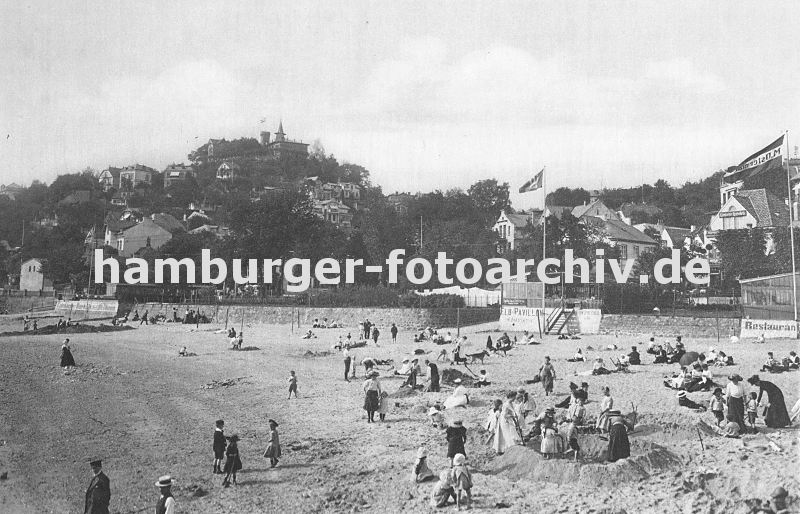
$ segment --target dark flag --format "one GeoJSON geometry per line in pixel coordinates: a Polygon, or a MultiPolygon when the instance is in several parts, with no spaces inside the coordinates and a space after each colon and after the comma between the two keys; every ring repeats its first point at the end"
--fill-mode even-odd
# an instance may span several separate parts
{"type": "Polygon", "coordinates": [[[542,187],[543,183],[543,179],[544,167],[540,172],[536,174],[533,178],[528,181],[519,189],[519,193],[529,192],[534,191],[542,187]]]}
{"type": "Polygon", "coordinates": [[[736,168],[726,173],[723,178],[726,183],[734,183],[740,180],[746,180],[775,171],[781,170],[783,163],[784,134],[774,142],[743,160],[736,168]]]}

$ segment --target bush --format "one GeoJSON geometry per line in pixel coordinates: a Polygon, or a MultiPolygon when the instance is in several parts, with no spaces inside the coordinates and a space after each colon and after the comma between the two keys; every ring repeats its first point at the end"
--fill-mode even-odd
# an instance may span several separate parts
{"type": "Polygon", "coordinates": [[[392,289],[380,286],[357,286],[335,289],[309,291],[296,297],[298,305],[320,307],[396,307],[400,305],[398,292],[392,289]]]}
{"type": "Polygon", "coordinates": [[[400,299],[400,305],[404,307],[437,308],[456,308],[465,306],[465,301],[461,296],[450,294],[443,294],[421,295],[412,292],[404,295],[400,299]]]}

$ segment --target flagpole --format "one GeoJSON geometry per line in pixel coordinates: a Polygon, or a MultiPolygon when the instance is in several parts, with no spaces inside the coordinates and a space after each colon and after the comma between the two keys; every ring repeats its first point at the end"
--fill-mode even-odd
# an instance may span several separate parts
{"type": "MultiPolygon", "coordinates": [[[[546,166],[544,166],[542,172],[543,207],[543,235],[542,242],[543,246],[542,251],[542,260],[546,259],[546,227],[547,223],[546,186],[546,166]]],[[[542,315],[545,320],[545,291],[546,285],[544,281],[542,281],[542,315]]],[[[546,267],[545,269],[545,275],[546,273],[546,267]]]]}
{"type": "Polygon", "coordinates": [[[787,179],[787,185],[790,213],[790,222],[789,226],[790,232],[791,256],[792,262],[792,276],[793,298],[794,320],[796,323],[798,319],[797,292],[796,261],[795,258],[795,247],[793,225],[793,208],[791,182],[790,172],[791,168],[789,164],[790,155],[789,150],[788,130],[785,131],[786,155],[786,163],[787,169],[786,173],[787,179]]]}

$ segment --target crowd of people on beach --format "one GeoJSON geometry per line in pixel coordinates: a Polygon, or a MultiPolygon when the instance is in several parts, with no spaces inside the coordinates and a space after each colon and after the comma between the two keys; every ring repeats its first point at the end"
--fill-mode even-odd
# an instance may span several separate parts
{"type": "MultiPolygon", "coordinates": [[[[468,454],[468,429],[464,425],[464,415],[470,406],[470,387],[483,388],[492,386],[485,369],[475,373],[466,364],[482,361],[478,354],[506,355],[520,344],[542,344],[525,332],[520,338],[504,333],[495,341],[489,336],[481,352],[469,353],[468,338],[428,327],[413,334],[414,341],[453,346],[450,350],[443,349],[434,361],[423,348],[404,358],[398,368],[392,360],[365,354],[359,362],[365,371],[360,390],[367,423],[386,422],[392,394],[381,380],[381,373],[403,379],[396,391],[408,390],[441,395],[443,377],[439,361],[455,366],[444,371],[453,390],[435,398],[427,413],[431,429],[442,432],[442,441],[449,466],[437,473],[430,469],[428,448],[418,447],[411,476],[415,483],[434,482],[429,496],[431,507],[442,507],[454,503],[458,509],[471,508],[473,483],[468,454]],[[464,365],[465,373],[449,374],[464,365]]],[[[546,460],[563,458],[580,463],[585,457],[582,446],[585,436],[604,440],[604,452],[591,458],[611,463],[632,457],[630,434],[635,431],[637,418],[636,406],[628,413],[621,412],[608,385],[601,386],[595,401],[589,399],[590,384],[584,381],[579,384],[569,382],[569,395],[553,400],[553,405],[539,406],[532,395],[522,386],[491,401],[482,430],[486,434],[484,441],[498,455],[504,455],[517,446],[532,449],[546,460]]],[[[657,344],[652,337],[643,353],[654,356],[652,364],[678,364],[681,371],[664,379],[664,385],[677,391],[678,406],[700,412],[710,411],[721,436],[734,437],[757,430],[756,423],[760,415],[766,428],[784,428],[792,424],[782,391],[773,383],[755,374],[746,381],[750,386],[748,391],[740,374],[730,373],[724,386],[716,382],[714,368],[733,365],[733,358],[713,346],[703,353],[688,351],[679,335],[675,341],[657,344]],[[692,399],[689,394],[712,393],[708,399],[692,399]]],[[[238,434],[224,435],[224,420],[216,420],[213,441],[213,473],[222,476],[222,487],[236,486],[242,463],[238,434]]],[[[380,349],[380,329],[367,319],[359,325],[356,339],[350,333],[339,337],[333,348],[339,350],[344,366],[343,380],[350,382],[357,378],[356,349],[371,344],[380,349]]],[[[606,366],[604,357],[588,358],[592,347],[578,348],[569,362],[586,364],[587,370],[577,374],[596,378],[645,366],[637,344],[630,351],[611,358],[613,369],[606,366]]],[[[92,460],[93,477],[86,495],[86,513],[108,512],[109,480],[101,471],[101,462],[92,460]]],[[[526,384],[540,384],[545,398],[556,395],[557,365],[546,355],[536,373],[526,384]]],[[[771,351],[759,373],[781,373],[800,368],[800,358],[793,352],[779,361],[771,351]]],[[[170,488],[175,479],[167,475],[159,478],[157,485],[161,492],[156,509],[156,513],[175,513],[176,503],[170,488]]],[[[281,450],[276,421],[269,418],[269,437],[263,457],[269,459],[271,469],[279,465],[281,450]]],[[[68,338],[62,345],[61,366],[75,366],[68,338]]],[[[289,399],[298,397],[298,376],[291,370],[288,377],[289,399]]],[[[234,349],[241,348],[243,334],[230,327],[227,335],[234,349]]],[[[312,328],[341,328],[338,323],[314,319],[312,328]]],[[[394,322],[389,330],[392,342],[396,342],[399,330],[394,322]]],[[[303,338],[313,338],[313,333],[310,329],[303,338]]],[[[617,351],[616,345],[611,345],[604,350],[617,351]]]]}

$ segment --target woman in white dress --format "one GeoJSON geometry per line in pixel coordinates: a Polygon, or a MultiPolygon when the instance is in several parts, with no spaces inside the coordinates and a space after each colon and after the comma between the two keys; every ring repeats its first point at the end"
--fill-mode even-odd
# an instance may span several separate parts
{"type": "Polygon", "coordinates": [[[517,418],[513,404],[516,397],[516,392],[509,392],[503,405],[497,422],[493,447],[497,454],[503,454],[511,447],[522,443],[517,424],[517,418]]]}

